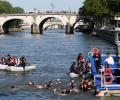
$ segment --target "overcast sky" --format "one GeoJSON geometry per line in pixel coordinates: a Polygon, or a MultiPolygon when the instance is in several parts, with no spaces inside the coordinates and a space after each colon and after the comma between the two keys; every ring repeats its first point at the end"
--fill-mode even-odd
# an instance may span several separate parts
{"type": "Polygon", "coordinates": [[[69,10],[74,11],[78,11],[78,10],[82,5],[84,0],[6,0],[8,1],[14,6],[19,6],[25,9],[25,11],[30,12],[31,10],[32,12],[34,8],[39,9],[41,11],[50,11],[51,9],[51,4],[55,5],[54,6],[54,11],[61,11],[66,10],[71,11],[69,10]]]}

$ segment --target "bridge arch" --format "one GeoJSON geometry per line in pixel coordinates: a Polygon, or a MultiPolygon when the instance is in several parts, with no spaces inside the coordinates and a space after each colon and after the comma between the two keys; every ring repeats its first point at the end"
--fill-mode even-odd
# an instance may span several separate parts
{"type": "Polygon", "coordinates": [[[47,30],[49,27],[57,25],[59,28],[63,29],[64,27],[64,25],[58,24],[52,24],[50,25],[49,25],[45,27],[44,26],[44,30],[47,30]]]}
{"type": "Polygon", "coordinates": [[[20,24],[22,24],[23,23],[23,20],[22,19],[15,18],[15,19],[10,19],[5,21],[5,22],[3,23],[2,28],[4,33],[9,33],[10,31],[17,31],[15,29],[20,29],[20,24]],[[10,30],[10,27],[12,30],[10,30]],[[13,28],[14,28],[14,29],[13,28]]]}
{"type": "Polygon", "coordinates": [[[77,23],[82,22],[84,22],[83,19],[80,18],[76,20],[73,24],[73,29],[75,29],[79,24],[77,23]]]}
{"type": "Polygon", "coordinates": [[[63,21],[62,19],[55,16],[51,16],[50,18],[49,16],[45,18],[40,22],[39,27],[40,34],[41,33],[43,33],[43,25],[46,23],[44,22],[48,22],[46,21],[53,18],[60,20],[58,21],[62,22],[63,27],[65,22],[64,23],[64,19],[63,21]]]}

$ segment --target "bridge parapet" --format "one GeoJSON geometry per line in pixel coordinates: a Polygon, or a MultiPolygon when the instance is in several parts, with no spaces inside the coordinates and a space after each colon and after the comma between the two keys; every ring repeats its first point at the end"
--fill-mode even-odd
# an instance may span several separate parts
{"type": "Polygon", "coordinates": [[[29,23],[27,24],[31,26],[34,24],[37,24],[34,26],[38,28],[33,28],[35,29],[33,30],[37,29],[37,33],[38,33],[38,29],[41,31],[39,32],[42,32],[44,23],[49,19],[52,18],[56,18],[60,20],[62,22],[58,23],[61,24],[61,23],[65,26],[66,26],[67,29],[65,29],[67,34],[72,33],[73,33],[73,25],[76,21],[77,19],[78,21],[78,14],[76,13],[27,13],[23,14],[1,14],[0,17],[1,21],[0,19],[0,25],[5,28],[9,28],[9,25],[5,25],[7,21],[8,22],[9,21],[10,23],[13,19],[16,20],[22,20],[24,24],[25,23],[29,23]]]}

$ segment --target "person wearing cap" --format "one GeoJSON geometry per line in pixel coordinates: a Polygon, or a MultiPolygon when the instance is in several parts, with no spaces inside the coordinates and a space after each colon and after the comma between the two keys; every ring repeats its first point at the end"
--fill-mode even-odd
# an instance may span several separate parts
{"type": "Polygon", "coordinates": [[[110,53],[108,52],[107,51],[106,56],[105,63],[111,65],[115,64],[114,63],[114,60],[110,53]]]}

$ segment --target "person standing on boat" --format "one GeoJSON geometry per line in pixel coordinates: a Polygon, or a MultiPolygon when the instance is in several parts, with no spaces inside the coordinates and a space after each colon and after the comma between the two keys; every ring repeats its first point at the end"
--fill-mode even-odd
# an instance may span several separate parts
{"type": "Polygon", "coordinates": [[[114,64],[114,60],[110,53],[108,51],[106,54],[105,64],[113,65],[114,64]]]}
{"type": "Polygon", "coordinates": [[[101,55],[99,51],[95,52],[94,52],[93,56],[95,64],[96,70],[98,73],[99,71],[99,70],[101,67],[101,55]]]}

